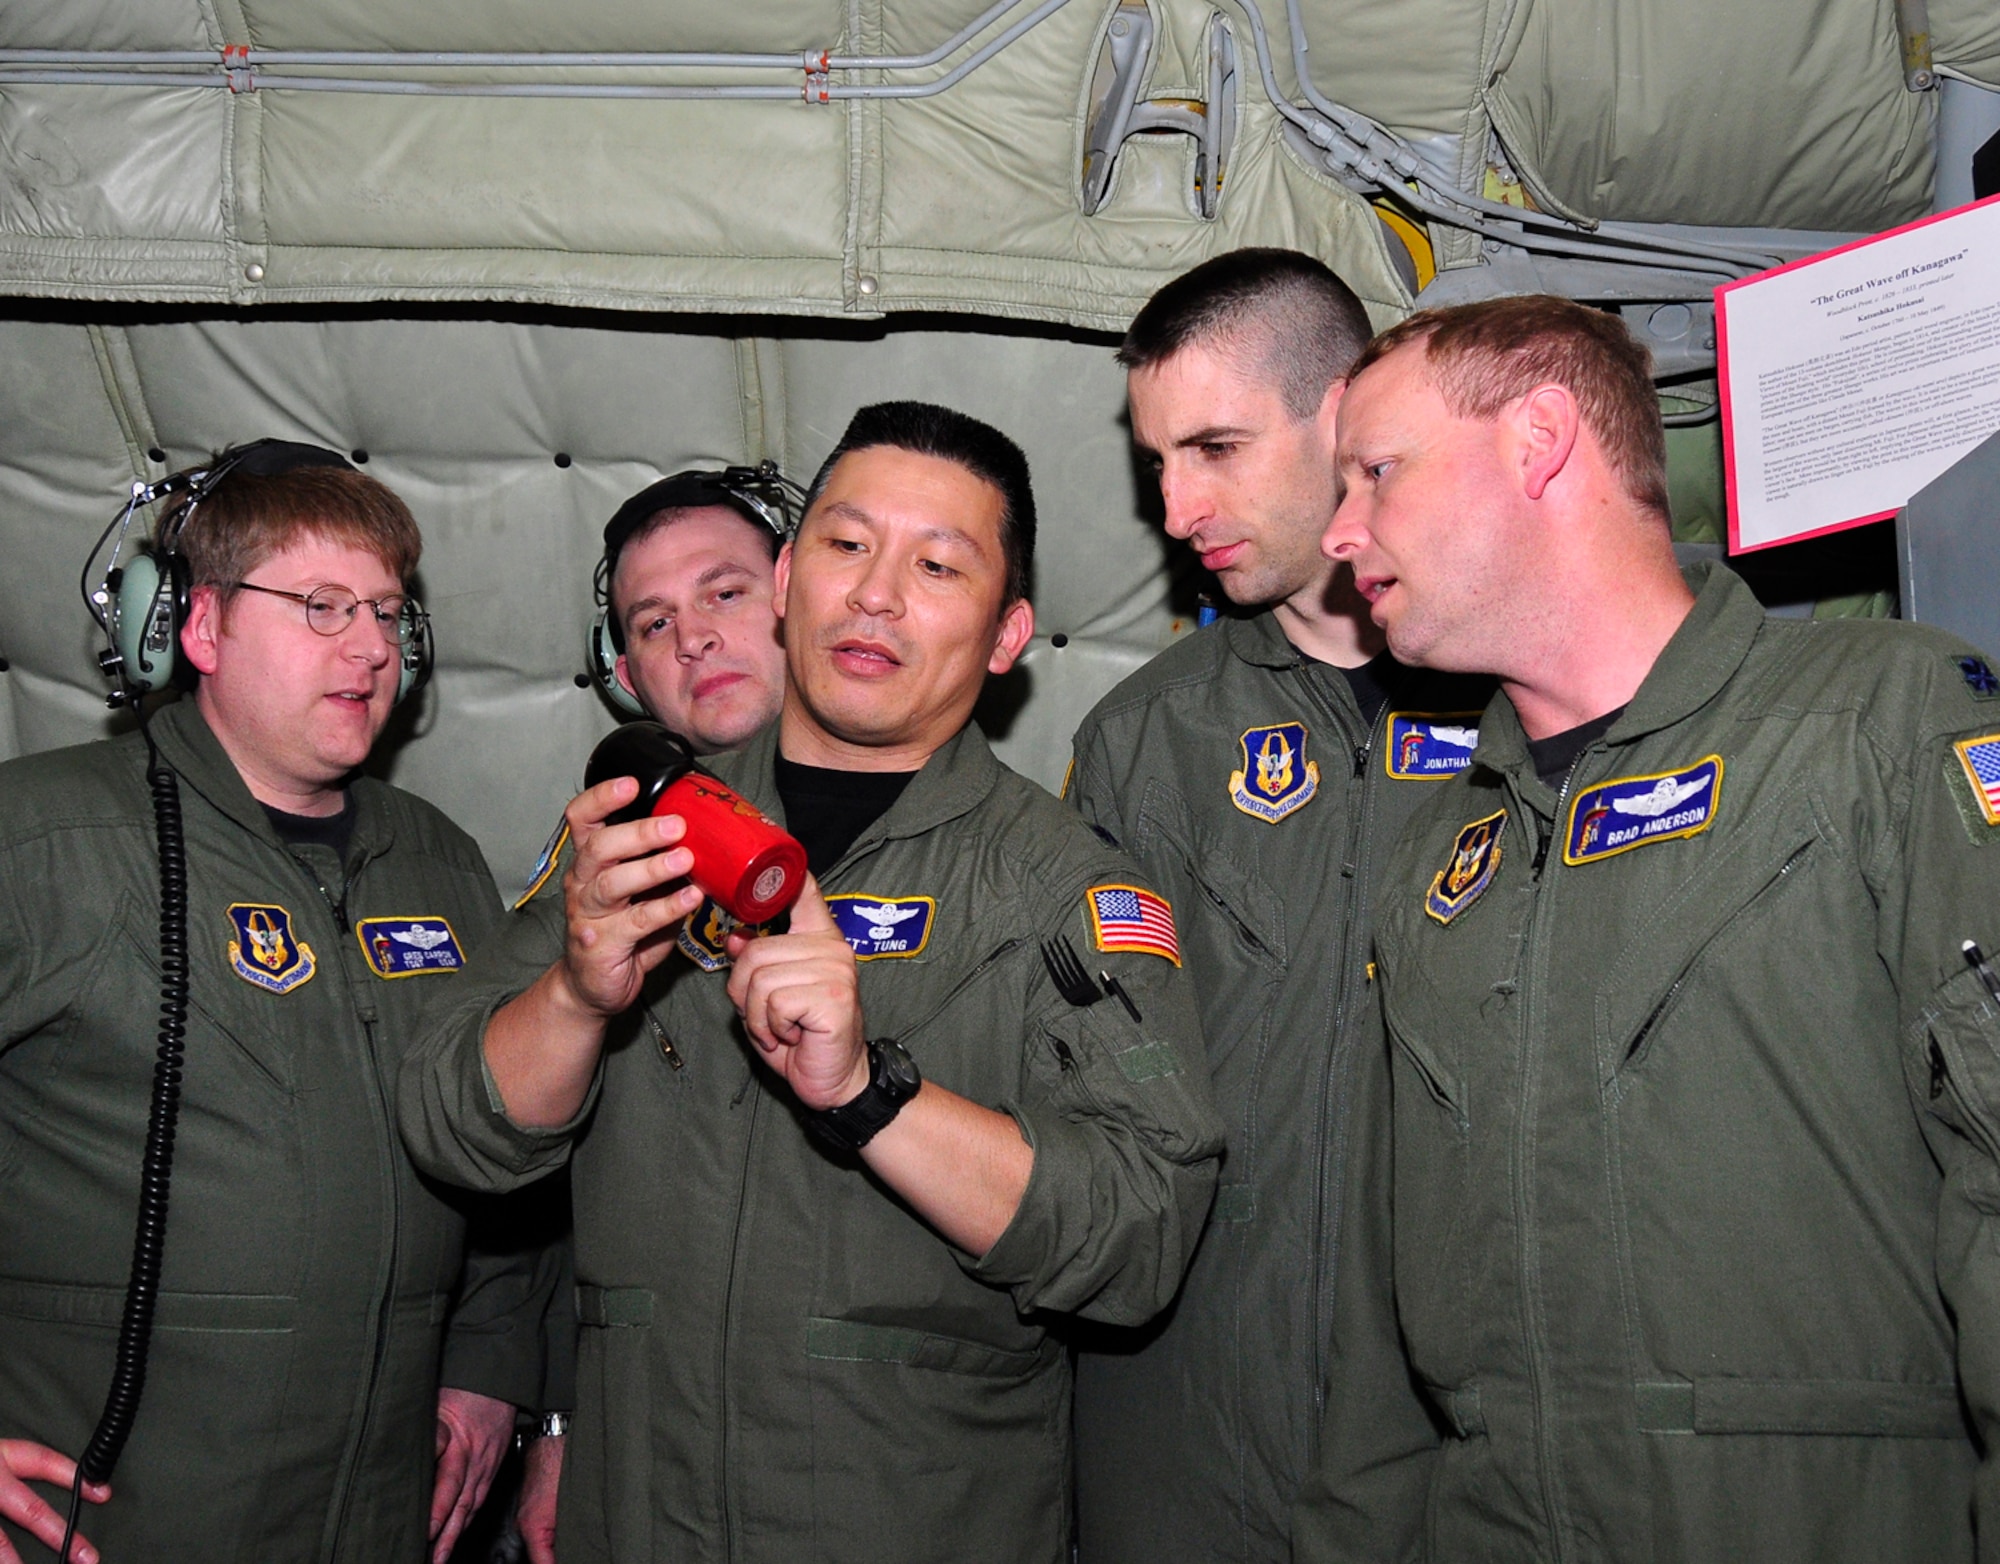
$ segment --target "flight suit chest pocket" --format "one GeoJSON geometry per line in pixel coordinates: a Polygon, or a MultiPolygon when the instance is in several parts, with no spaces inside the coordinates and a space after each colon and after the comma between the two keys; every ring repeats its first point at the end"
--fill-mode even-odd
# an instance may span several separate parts
{"type": "Polygon", "coordinates": [[[1179,794],[1156,779],[1145,790],[1133,849],[1148,863],[1170,862],[1183,884],[1177,906],[1188,951],[1199,951],[1205,959],[1192,962],[1196,971],[1224,973],[1240,970],[1250,973],[1281,972],[1289,959],[1283,899],[1236,851],[1197,827],[1179,794]]]}

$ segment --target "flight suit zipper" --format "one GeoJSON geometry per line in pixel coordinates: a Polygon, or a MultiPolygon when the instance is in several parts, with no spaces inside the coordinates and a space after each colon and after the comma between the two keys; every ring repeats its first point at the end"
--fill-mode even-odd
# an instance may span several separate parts
{"type": "MultiPolygon", "coordinates": [[[[1366,908],[1362,896],[1374,796],[1368,772],[1377,729],[1388,720],[1390,700],[1372,723],[1363,718],[1357,702],[1353,707],[1360,731],[1358,740],[1341,703],[1308,674],[1305,680],[1309,697],[1330,719],[1354,758],[1350,785],[1359,793],[1349,809],[1348,852],[1339,870],[1344,881],[1337,986],[1327,1009],[1332,1018],[1322,1061],[1316,1111],[1314,1207],[1311,1234],[1311,1300],[1314,1410],[1324,1411],[1332,1288],[1327,1284],[1338,1259],[1338,1224],[1343,1190],[1328,1188],[1331,1172],[1344,1165],[1345,1120],[1334,1101],[1347,1051],[1342,1045],[1349,1032],[1353,1002],[1367,957],[1356,949],[1355,936],[1366,908]],[[1334,1146],[1336,1123],[1342,1125],[1341,1146],[1334,1146]]],[[[1322,677],[1347,680],[1339,669],[1321,668],[1322,677]]]]}

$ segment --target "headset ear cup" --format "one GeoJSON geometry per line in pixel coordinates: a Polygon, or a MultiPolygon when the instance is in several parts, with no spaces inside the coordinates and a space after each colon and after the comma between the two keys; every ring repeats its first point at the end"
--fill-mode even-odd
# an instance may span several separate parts
{"type": "Polygon", "coordinates": [[[158,554],[142,548],[122,570],[113,586],[112,630],[115,647],[121,660],[120,676],[127,686],[140,693],[153,693],[175,682],[191,682],[193,671],[180,652],[179,635],[187,619],[188,593],[186,564],[177,553],[158,554]]]}
{"type": "Polygon", "coordinates": [[[434,668],[435,652],[430,617],[412,602],[406,601],[402,613],[415,622],[408,638],[399,644],[399,679],[395,700],[399,704],[422,689],[429,681],[434,668]]]}
{"type": "Polygon", "coordinates": [[[616,673],[618,653],[613,641],[609,609],[599,613],[589,631],[587,645],[587,664],[590,675],[604,693],[619,710],[634,716],[646,716],[645,709],[637,697],[620,682],[616,673]]]}

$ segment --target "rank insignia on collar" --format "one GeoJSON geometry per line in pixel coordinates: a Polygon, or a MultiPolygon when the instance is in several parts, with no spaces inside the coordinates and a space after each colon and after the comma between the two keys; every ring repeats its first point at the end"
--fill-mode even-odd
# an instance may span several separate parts
{"type": "Polygon", "coordinates": [[[1501,841],[1507,817],[1504,809],[1465,825],[1455,838],[1448,865],[1435,875],[1425,897],[1425,912],[1438,923],[1447,925],[1482,895],[1492,881],[1501,859],[1501,841]]]}
{"type": "Polygon", "coordinates": [[[1982,657],[1961,654],[1952,658],[1975,699],[1992,699],[2000,696],[2000,677],[1982,657]]]}
{"type": "Polygon", "coordinates": [[[926,947],[933,923],[936,906],[935,898],[924,896],[895,898],[858,894],[838,894],[826,896],[826,905],[859,961],[888,957],[914,957],[926,947]]]}
{"type": "Polygon", "coordinates": [[[1953,745],[1972,789],[1975,800],[1988,826],[2000,826],[2000,732],[1958,741],[1953,745]]]}
{"type": "Polygon", "coordinates": [[[317,970],[312,949],[294,937],[287,910],[272,904],[231,904],[227,914],[236,936],[227,945],[231,968],[243,980],[275,994],[285,994],[310,980],[317,970]]]}
{"type": "Polygon", "coordinates": [[[737,920],[712,899],[705,899],[699,907],[685,919],[676,940],[676,947],[704,972],[716,972],[729,965],[725,943],[728,935],[737,928],[737,920]]]}
{"type": "Polygon", "coordinates": [[[1302,807],[1318,792],[1319,776],[1318,764],[1305,759],[1304,752],[1308,731],[1302,723],[1290,722],[1249,729],[1240,738],[1244,766],[1229,775],[1230,800],[1243,812],[1268,823],[1277,823],[1302,807]]]}
{"type": "Polygon", "coordinates": [[[447,920],[440,916],[368,918],[357,922],[354,930],[368,964],[378,977],[386,979],[457,970],[464,965],[464,955],[447,920]]]}
{"type": "Polygon", "coordinates": [[[1478,738],[1479,712],[1449,713],[1390,713],[1384,762],[1387,775],[1396,779],[1442,780],[1469,768],[1478,738]]]}
{"type": "Polygon", "coordinates": [[[1703,832],[1714,822],[1724,764],[1719,756],[1712,755],[1682,770],[1612,780],[1583,790],[1572,803],[1564,840],[1563,862],[1570,865],[1589,863],[1660,841],[1689,837],[1703,832]]]}

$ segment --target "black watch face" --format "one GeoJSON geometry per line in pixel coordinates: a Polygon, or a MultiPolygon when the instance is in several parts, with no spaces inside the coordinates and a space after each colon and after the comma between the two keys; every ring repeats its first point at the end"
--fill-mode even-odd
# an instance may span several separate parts
{"type": "Polygon", "coordinates": [[[902,1097],[912,1095],[921,1084],[921,1076],[911,1056],[901,1044],[892,1039],[881,1039],[876,1044],[885,1082],[902,1097]]]}

